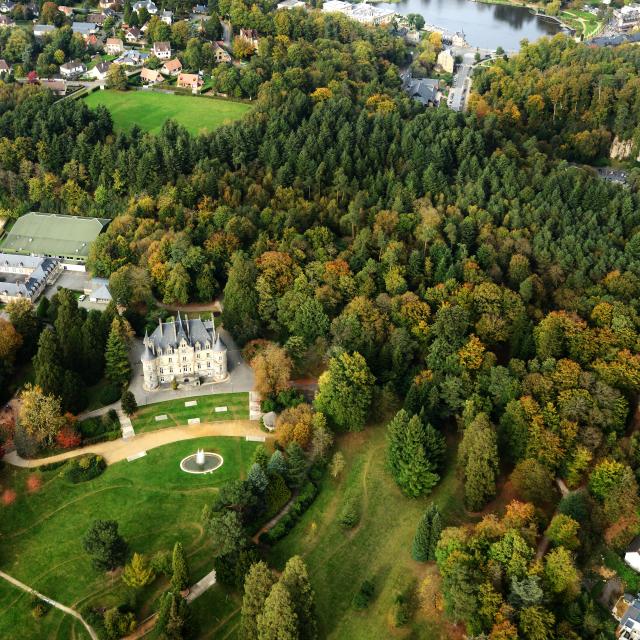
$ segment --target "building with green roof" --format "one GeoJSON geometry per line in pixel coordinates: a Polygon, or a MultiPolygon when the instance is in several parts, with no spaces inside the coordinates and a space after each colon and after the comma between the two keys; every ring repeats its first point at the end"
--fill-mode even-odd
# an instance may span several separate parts
{"type": "Polygon", "coordinates": [[[18,218],[0,245],[2,251],[9,253],[58,258],[64,262],[74,264],[83,265],[88,257],[90,246],[109,223],[110,219],[92,218],[64,215],[30,212],[18,218]]]}

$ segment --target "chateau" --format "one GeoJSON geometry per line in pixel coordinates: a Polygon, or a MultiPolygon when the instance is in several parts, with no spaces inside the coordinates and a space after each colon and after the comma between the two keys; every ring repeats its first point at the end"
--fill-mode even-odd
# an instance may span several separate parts
{"type": "Polygon", "coordinates": [[[177,317],[165,322],[159,321],[159,325],[150,336],[145,333],[144,350],[141,357],[144,377],[144,389],[151,390],[158,388],[159,384],[175,382],[184,382],[198,385],[202,382],[218,382],[227,379],[227,349],[215,327],[213,313],[210,320],[203,321],[200,317],[191,320],[187,316],[183,320],[178,312],[177,317]]]}

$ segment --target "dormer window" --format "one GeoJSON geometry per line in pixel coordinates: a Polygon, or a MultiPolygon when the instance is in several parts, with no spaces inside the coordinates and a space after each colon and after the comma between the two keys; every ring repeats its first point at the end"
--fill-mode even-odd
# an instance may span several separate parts
{"type": "Polygon", "coordinates": [[[201,347],[199,342],[196,342],[195,347],[196,351],[200,351],[201,347]]]}
{"type": "Polygon", "coordinates": [[[206,350],[207,349],[208,349],[212,348],[210,347],[210,343],[208,340],[205,345],[206,350]]]}

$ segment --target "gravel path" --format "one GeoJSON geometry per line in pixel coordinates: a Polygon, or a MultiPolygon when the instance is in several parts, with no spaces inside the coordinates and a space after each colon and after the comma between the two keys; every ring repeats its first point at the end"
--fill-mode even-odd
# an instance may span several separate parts
{"type": "Polygon", "coordinates": [[[246,420],[236,420],[232,421],[203,423],[197,425],[174,427],[138,434],[131,438],[99,443],[82,448],[72,450],[45,458],[27,460],[22,458],[14,451],[5,455],[4,461],[15,466],[30,468],[71,458],[86,453],[93,453],[103,456],[108,465],[124,460],[137,453],[180,441],[209,436],[260,436],[270,438],[259,428],[259,423],[246,420]]]}

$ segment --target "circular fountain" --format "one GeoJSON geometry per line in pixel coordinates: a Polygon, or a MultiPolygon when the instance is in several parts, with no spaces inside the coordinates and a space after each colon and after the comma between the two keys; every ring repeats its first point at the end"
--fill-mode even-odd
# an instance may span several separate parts
{"type": "Polygon", "coordinates": [[[222,457],[216,453],[206,452],[202,449],[198,449],[197,452],[186,457],[181,461],[180,466],[181,470],[187,473],[196,474],[203,474],[210,473],[221,467],[224,461],[222,457]]]}

